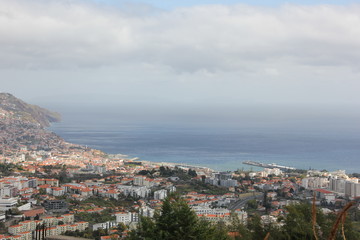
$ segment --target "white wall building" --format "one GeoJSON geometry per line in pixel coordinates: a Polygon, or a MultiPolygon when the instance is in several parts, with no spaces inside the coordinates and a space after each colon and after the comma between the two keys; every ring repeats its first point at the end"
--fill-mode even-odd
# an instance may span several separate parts
{"type": "Polygon", "coordinates": [[[142,186],[133,186],[121,185],[117,185],[117,187],[125,196],[129,196],[142,198],[146,198],[151,195],[151,191],[148,187],[142,186]]]}
{"type": "Polygon", "coordinates": [[[166,198],[167,196],[167,190],[163,189],[159,190],[154,192],[154,199],[157,200],[162,200],[166,198]]]}
{"type": "Polygon", "coordinates": [[[233,214],[238,217],[239,219],[242,223],[246,223],[247,219],[247,214],[246,212],[241,210],[237,210],[233,211],[233,213],[229,210],[224,208],[212,208],[205,206],[193,206],[192,208],[198,216],[203,217],[208,220],[212,222],[217,222],[222,221],[226,223],[230,223],[231,218],[231,214],[233,214]]]}
{"type": "Polygon", "coordinates": [[[324,177],[309,177],[302,179],[302,187],[304,187],[306,189],[313,189],[324,188],[328,188],[329,186],[329,182],[328,178],[324,177]]]}
{"type": "Polygon", "coordinates": [[[229,179],[227,180],[220,180],[220,186],[227,187],[234,187],[238,186],[238,184],[237,180],[229,179]]]}
{"type": "Polygon", "coordinates": [[[116,223],[123,223],[127,225],[133,222],[135,222],[135,223],[139,221],[139,214],[134,212],[117,212],[119,213],[115,213],[116,219],[116,223]]]}
{"type": "Polygon", "coordinates": [[[118,223],[114,221],[109,221],[107,222],[95,224],[92,226],[93,230],[94,231],[102,228],[103,229],[109,229],[118,225],[118,223]]]}
{"type": "Polygon", "coordinates": [[[16,207],[17,203],[18,203],[18,199],[16,198],[11,198],[1,199],[0,197],[0,210],[5,211],[13,208],[16,207]]]}
{"type": "Polygon", "coordinates": [[[147,206],[143,207],[142,206],[139,210],[139,214],[142,216],[147,217],[153,217],[155,212],[155,210],[147,206]]]}
{"type": "Polygon", "coordinates": [[[329,188],[330,190],[338,193],[343,193],[344,195],[345,191],[345,184],[346,180],[341,178],[342,179],[335,178],[331,178],[329,184],[329,188]]]}
{"type": "Polygon", "coordinates": [[[278,168],[271,168],[273,169],[269,168],[265,168],[264,171],[266,173],[269,175],[273,175],[277,176],[282,175],[283,172],[278,168]]]}
{"type": "Polygon", "coordinates": [[[360,183],[358,183],[350,181],[346,181],[345,184],[345,195],[352,198],[360,196],[360,183]]]}
{"type": "Polygon", "coordinates": [[[13,186],[6,186],[1,188],[0,189],[0,197],[3,198],[12,197],[16,196],[17,192],[18,189],[13,186]]]}

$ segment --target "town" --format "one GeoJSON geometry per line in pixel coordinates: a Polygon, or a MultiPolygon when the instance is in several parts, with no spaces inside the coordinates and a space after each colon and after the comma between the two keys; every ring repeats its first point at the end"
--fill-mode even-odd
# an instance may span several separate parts
{"type": "MultiPolygon", "coordinates": [[[[313,205],[313,215],[315,209],[324,216],[333,216],[344,211],[344,207],[349,206],[348,217],[352,224],[352,231],[360,232],[359,206],[360,192],[359,174],[346,175],[345,171],[307,170],[296,169],[272,164],[270,169],[265,167],[260,171],[234,169],[234,171],[220,172],[204,167],[175,163],[153,162],[130,159],[124,154],[108,154],[98,150],[66,142],[29,117],[25,118],[14,111],[10,111],[3,108],[0,112],[1,142],[0,153],[0,239],[13,240],[52,239],[68,239],[72,237],[101,240],[112,239],[127,239],[139,226],[143,218],[153,219],[158,216],[164,202],[170,196],[179,196],[198,218],[214,225],[220,225],[229,230],[226,234],[234,240],[245,234],[232,227],[235,219],[240,226],[251,226],[258,217],[259,223],[265,230],[267,226],[281,227],[286,225],[287,216],[291,215],[291,207],[304,203],[313,205]]],[[[257,230],[250,230],[254,235],[257,230]]]]}
{"type": "Polygon", "coordinates": [[[346,175],[344,171],[329,172],[325,171],[292,171],[284,172],[277,168],[266,168],[262,171],[249,171],[237,170],[233,172],[216,172],[208,168],[184,166],[172,163],[158,163],[135,161],[122,155],[107,155],[99,151],[80,148],[73,148],[70,152],[34,151],[22,147],[12,158],[2,158],[1,162],[2,175],[0,182],[1,239],[17,239],[26,240],[35,239],[43,226],[46,236],[59,235],[79,236],[87,238],[108,239],[125,239],[130,230],[136,228],[141,216],[152,218],[168,194],[178,192],[188,205],[200,217],[214,223],[230,224],[233,213],[244,225],[254,213],[260,214],[262,223],[282,224],[277,220],[286,215],[286,206],[300,202],[311,202],[316,196],[316,205],[326,214],[341,210],[350,201],[356,200],[360,195],[360,184],[357,178],[346,175]],[[21,155],[29,156],[32,160],[27,162],[21,155]]]}

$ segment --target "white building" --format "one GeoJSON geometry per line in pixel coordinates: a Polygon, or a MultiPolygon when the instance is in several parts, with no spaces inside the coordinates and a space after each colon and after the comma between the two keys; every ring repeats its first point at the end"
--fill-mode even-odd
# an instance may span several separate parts
{"type": "Polygon", "coordinates": [[[309,177],[302,179],[302,187],[304,187],[306,189],[313,189],[324,188],[328,188],[329,186],[329,182],[328,178],[322,177],[309,177]]]}
{"type": "Polygon", "coordinates": [[[129,196],[142,198],[146,198],[151,195],[151,191],[148,187],[142,186],[133,186],[121,185],[117,185],[117,187],[125,196],[129,196]]]}
{"type": "Polygon", "coordinates": [[[193,206],[192,208],[198,216],[203,217],[207,220],[213,222],[217,222],[222,221],[226,223],[230,223],[231,218],[231,214],[235,214],[233,215],[239,218],[239,219],[242,223],[246,223],[247,219],[247,214],[246,212],[239,209],[232,212],[230,210],[223,208],[212,208],[205,206],[193,206]]]}
{"type": "Polygon", "coordinates": [[[264,171],[266,173],[269,175],[273,175],[277,176],[282,175],[283,172],[278,168],[272,168],[274,169],[269,168],[265,168],[264,171]]]}
{"type": "Polygon", "coordinates": [[[93,228],[93,231],[100,229],[109,229],[118,225],[118,223],[114,221],[110,221],[102,223],[94,224],[92,228],[93,228]]]}
{"type": "Polygon", "coordinates": [[[329,184],[329,188],[330,190],[335,192],[344,194],[345,192],[345,184],[346,180],[344,179],[331,178],[329,184]]]}
{"type": "Polygon", "coordinates": [[[135,176],[134,179],[134,185],[141,186],[145,185],[144,184],[144,182],[146,178],[145,176],[135,176]]]}
{"type": "Polygon", "coordinates": [[[147,206],[143,206],[145,207],[141,207],[139,210],[139,213],[141,216],[148,217],[152,218],[154,216],[155,210],[147,206]]]}
{"type": "Polygon", "coordinates": [[[24,211],[32,209],[31,208],[31,203],[25,203],[27,204],[23,204],[23,205],[18,207],[19,212],[20,211],[24,211]]]}
{"type": "Polygon", "coordinates": [[[159,190],[154,192],[154,199],[157,200],[162,200],[166,198],[167,196],[167,190],[163,189],[159,190]]]}
{"type": "Polygon", "coordinates": [[[323,199],[328,203],[332,202],[333,204],[335,201],[335,197],[336,197],[335,193],[334,193],[330,191],[328,191],[324,189],[315,189],[316,197],[318,199],[323,199]]]}
{"type": "Polygon", "coordinates": [[[116,223],[123,223],[127,225],[133,222],[139,222],[139,214],[134,212],[117,212],[119,213],[115,213],[116,219],[116,223]]]}
{"type": "Polygon", "coordinates": [[[5,212],[0,212],[0,222],[4,222],[6,220],[6,216],[5,212]]]}
{"type": "Polygon", "coordinates": [[[147,178],[144,176],[135,176],[134,179],[134,185],[141,186],[151,187],[153,186],[160,185],[155,181],[154,180],[154,179],[147,178]]]}
{"type": "Polygon", "coordinates": [[[170,185],[172,186],[167,187],[168,191],[171,193],[176,192],[176,187],[174,185],[170,185]]]}
{"type": "Polygon", "coordinates": [[[7,198],[1,199],[0,197],[0,209],[1,211],[5,211],[13,208],[16,207],[17,203],[18,203],[18,199],[14,198],[7,198]]]}
{"type": "Polygon", "coordinates": [[[205,184],[206,183],[217,186],[219,185],[219,180],[214,178],[206,178],[205,180],[205,184]]]}
{"type": "Polygon", "coordinates": [[[358,183],[350,181],[346,181],[345,184],[345,195],[352,198],[360,196],[360,183],[358,183]]]}
{"type": "Polygon", "coordinates": [[[13,186],[5,186],[7,187],[0,188],[0,197],[3,198],[12,197],[16,196],[18,189],[13,186]]]}
{"type": "Polygon", "coordinates": [[[197,214],[211,214],[220,215],[228,213],[231,211],[225,208],[212,208],[205,206],[193,206],[192,208],[195,212],[197,214]]]}
{"type": "Polygon", "coordinates": [[[227,180],[220,180],[220,186],[227,187],[234,187],[238,186],[238,184],[237,180],[229,179],[227,180]]]}
{"type": "Polygon", "coordinates": [[[52,189],[52,195],[55,196],[61,196],[65,194],[65,189],[62,187],[54,187],[50,188],[52,189]]]}

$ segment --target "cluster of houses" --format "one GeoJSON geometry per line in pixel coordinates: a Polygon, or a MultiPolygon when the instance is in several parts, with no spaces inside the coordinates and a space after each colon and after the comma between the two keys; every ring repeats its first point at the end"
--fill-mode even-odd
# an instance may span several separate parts
{"type": "MultiPolygon", "coordinates": [[[[120,176],[110,176],[105,179],[100,176],[90,180],[60,184],[57,179],[34,178],[21,176],[13,177],[7,177],[0,179],[0,211],[6,211],[15,207],[22,211],[38,211],[31,206],[36,203],[34,196],[40,196],[41,202],[47,213],[65,212],[69,211],[66,201],[60,199],[65,197],[71,199],[81,201],[94,196],[101,198],[118,199],[125,197],[131,197],[136,200],[131,208],[125,209],[113,209],[116,220],[90,225],[86,222],[79,222],[75,223],[71,214],[65,214],[59,217],[48,216],[38,220],[23,221],[8,228],[9,235],[3,239],[11,239],[30,240],[36,230],[37,226],[46,225],[46,235],[59,235],[69,231],[82,231],[89,227],[95,230],[102,228],[110,229],[120,223],[130,226],[135,226],[139,222],[140,216],[152,217],[156,209],[160,208],[163,200],[170,193],[176,191],[176,182],[180,180],[176,178],[165,178],[157,175],[150,177],[128,172],[120,176]],[[21,206],[20,201],[27,202],[21,206]]],[[[285,214],[284,206],[298,202],[301,188],[316,192],[316,197],[329,203],[336,201],[336,196],[342,196],[353,198],[360,196],[360,184],[356,178],[349,178],[342,172],[327,174],[310,172],[305,178],[295,177],[284,177],[280,169],[266,169],[260,172],[251,172],[246,176],[241,173],[235,174],[231,172],[215,172],[193,178],[195,180],[229,189],[228,193],[220,195],[215,195],[192,192],[182,195],[187,204],[191,207],[198,216],[214,223],[222,222],[226,224],[230,224],[232,217],[236,217],[243,223],[247,222],[248,214],[242,207],[230,208],[235,202],[239,201],[239,193],[243,191],[248,193],[265,192],[271,211],[261,217],[263,223],[272,222],[276,223],[276,218],[285,214]]],[[[90,209],[73,209],[75,214],[83,212],[100,212],[105,209],[95,205],[90,209]]],[[[141,170],[150,170],[153,166],[148,168],[141,166],[134,169],[141,170]]],[[[257,204],[257,210],[264,210],[264,205],[257,204]]]]}
{"type": "Polygon", "coordinates": [[[358,178],[351,178],[346,175],[344,171],[330,172],[332,173],[324,172],[314,172],[311,174],[317,176],[309,176],[302,179],[301,185],[306,189],[310,189],[315,191],[320,199],[325,199],[329,203],[334,203],[336,199],[336,195],[354,200],[355,198],[360,197],[360,184],[358,178]]]}
{"type": "Polygon", "coordinates": [[[33,239],[36,234],[43,234],[47,236],[57,235],[61,235],[67,231],[83,231],[89,227],[89,223],[84,221],[80,222],[74,222],[74,214],[65,214],[58,217],[51,217],[53,216],[45,217],[40,220],[31,220],[21,221],[15,225],[9,226],[8,231],[11,235],[4,235],[0,236],[1,239],[12,240],[29,240],[33,239]]]}

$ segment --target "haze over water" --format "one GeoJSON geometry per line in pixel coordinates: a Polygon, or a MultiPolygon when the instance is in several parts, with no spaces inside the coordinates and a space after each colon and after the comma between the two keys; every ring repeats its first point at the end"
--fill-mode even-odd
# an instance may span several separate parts
{"type": "Polygon", "coordinates": [[[142,160],[185,163],[210,167],[217,170],[235,170],[239,168],[250,169],[251,167],[241,163],[247,160],[274,163],[305,169],[311,168],[332,170],[345,169],[347,173],[360,172],[359,160],[360,156],[360,138],[359,115],[351,109],[299,108],[293,109],[282,107],[247,107],[232,109],[179,109],[173,110],[169,109],[140,111],[119,106],[109,109],[97,108],[97,112],[92,108],[71,109],[67,108],[59,109],[63,116],[63,122],[52,125],[51,129],[69,142],[85,145],[111,153],[120,153],[134,157],[138,157],[142,160]]]}

